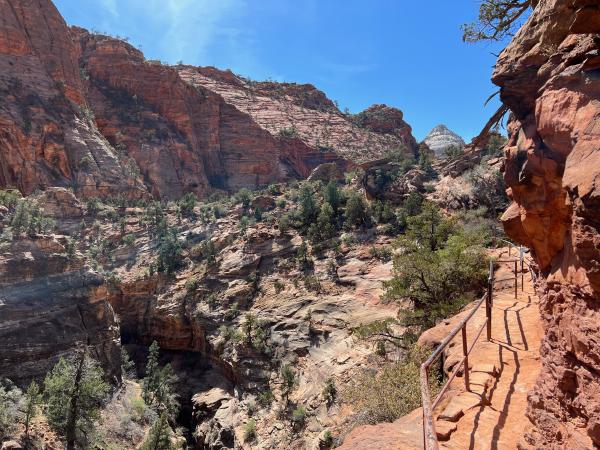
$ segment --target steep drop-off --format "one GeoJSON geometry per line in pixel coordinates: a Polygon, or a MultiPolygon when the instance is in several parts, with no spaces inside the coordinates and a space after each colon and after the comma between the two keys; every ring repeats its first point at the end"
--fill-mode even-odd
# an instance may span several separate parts
{"type": "Polygon", "coordinates": [[[503,216],[504,226],[510,237],[531,248],[542,276],[537,287],[541,298],[541,311],[546,333],[541,348],[543,368],[535,388],[529,397],[528,415],[537,429],[526,439],[537,448],[561,448],[582,449],[600,445],[600,354],[598,350],[599,327],[600,271],[598,260],[600,252],[600,36],[600,7],[596,1],[546,0],[538,3],[528,21],[499,57],[492,80],[501,87],[501,99],[512,111],[509,125],[510,140],[505,150],[506,160],[504,175],[513,203],[503,216]]]}

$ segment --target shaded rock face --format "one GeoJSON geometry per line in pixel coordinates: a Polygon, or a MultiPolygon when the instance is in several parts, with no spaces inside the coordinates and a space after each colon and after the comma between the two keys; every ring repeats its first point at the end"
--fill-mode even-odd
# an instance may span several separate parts
{"type": "Polygon", "coordinates": [[[14,240],[9,247],[0,253],[0,340],[2,344],[2,358],[0,362],[0,377],[7,377],[21,385],[26,385],[30,380],[43,378],[61,356],[70,356],[78,347],[88,345],[93,357],[100,361],[109,377],[113,379],[120,378],[120,339],[118,327],[112,308],[107,300],[107,290],[102,277],[83,266],[80,260],[69,259],[61,239],[54,236],[39,236],[32,239],[14,240]]]}
{"type": "Polygon", "coordinates": [[[463,148],[465,144],[464,140],[457,134],[450,130],[445,125],[441,124],[433,128],[425,138],[424,141],[431,150],[439,157],[443,157],[445,150],[452,146],[460,148],[463,148]]]}
{"type": "Polygon", "coordinates": [[[538,429],[527,440],[538,448],[589,448],[600,444],[600,356],[596,343],[600,335],[600,316],[597,305],[600,298],[600,270],[598,264],[600,250],[600,101],[600,36],[599,32],[600,6],[594,1],[545,0],[538,3],[531,17],[498,59],[492,81],[501,87],[501,99],[513,111],[509,126],[510,140],[505,150],[506,159],[504,175],[513,203],[503,216],[504,226],[510,237],[531,248],[542,275],[538,284],[545,335],[542,345],[543,368],[535,388],[530,394],[528,415],[538,429]]]}
{"type": "Polygon", "coordinates": [[[383,152],[400,147],[416,151],[416,143],[399,110],[377,105],[364,112],[365,124],[356,126],[323,92],[308,84],[254,82],[217,69],[186,66],[169,67],[154,61],[146,61],[142,53],[125,42],[107,36],[93,35],[81,28],[68,28],[50,0],[6,0],[0,4],[0,119],[0,187],[14,187],[26,194],[51,186],[72,187],[78,196],[105,197],[121,194],[133,199],[150,197],[176,199],[189,191],[203,197],[216,189],[235,191],[308,176],[318,164],[334,162],[343,170],[350,169],[358,156],[361,160],[374,159],[383,152]]]}

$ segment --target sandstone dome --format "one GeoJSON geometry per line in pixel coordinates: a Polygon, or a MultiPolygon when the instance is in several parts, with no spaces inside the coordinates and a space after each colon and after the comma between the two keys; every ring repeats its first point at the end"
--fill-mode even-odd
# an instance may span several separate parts
{"type": "Polygon", "coordinates": [[[464,140],[457,134],[449,129],[445,125],[441,124],[434,127],[425,138],[424,141],[428,146],[435,153],[437,157],[443,157],[446,149],[452,146],[462,148],[465,144],[464,140]]]}

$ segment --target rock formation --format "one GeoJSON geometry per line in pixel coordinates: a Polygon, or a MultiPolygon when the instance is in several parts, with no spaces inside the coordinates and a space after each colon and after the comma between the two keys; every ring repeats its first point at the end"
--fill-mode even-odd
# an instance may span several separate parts
{"type": "Polygon", "coordinates": [[[540,279],[538,284],[545,335],[542,345],[542,372],[529,399],[528,415],[536,427],[536,431],[527,437],[527,442],[536,448],[563,449],[583,449],[600,445],[600,358],[597,342],[600,331],[600,316],[597,305],[600,298],[600,273],[598,262],[600,243],[600,150],[600,27],[600,7],[596,1],[576,0],[540,0],[526,23],[499,57],[493,76],[493,82],[500,86],[501,99],[512,111],[509,125],[510,140],[505,150],[506,160],[504,175],[513,203],[503,216],[504,227],[510,237],[530,248],[539,268],[540,279]]]}
{"type": "Polygon", "coordinates": [[[189,191],[203,197],[216,190],[234,191],[307,176],[320,163],[335,162],[343,169],[348,169],[358,160],[374,159],[386,152],[400,147],[411,153],[416,150],[416,143],[399,110],[379,105],[366,110],[358,124],[338,110],[334,103],[312,85],[251,81],[217,69],[182,66],[171,67],[156,61],[147,61],[141,52],[122,40],[90,33],[79,27],[68,28],[50,0],[5,0],[0,5],[0,129],[0,187],[15,187],[27,194],[50,186],[72,187],[79,196],[106,197],[120,194],[130,198],[154,198],[177,199],[189,191]]]}
{"type": "Polygon", "coordinates": [[[444,157],[444,152],[449,148],[453,146],[459,148],[463,148],[465,144],[464,140],[460,136],[449,129],[445,125],[441,124],[434,127],[425,138],[423,142],[434,152],[437,157],[444,157]]]}
{"type": "Polygon", "coordinates": [[[93,357],[100,361],[111,379],[120,378],[120,338],[118,325],[112,308],[108,302],[107,288],[103,277],[85,266],[82,259],[69,257],[65,247],[65,237],[51,235],[16,239],[0,255],[0,309],[1,375],[23,385],[34,379],[40,380],[62,356],[67,356],[87,345],[92,351],[93,357]]]}

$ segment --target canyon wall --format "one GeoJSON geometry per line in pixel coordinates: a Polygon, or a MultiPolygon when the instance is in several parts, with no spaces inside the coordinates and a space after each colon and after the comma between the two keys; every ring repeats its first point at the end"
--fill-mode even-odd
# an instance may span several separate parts
{"type": "Polygon", "coordinates": [[[536,429],[526,437],[527,443],[538,448],[583,449],[600,445],[600,352],[598,346],[600,335],[600,46],[600,6],[596,0],[540,0],[526,23],[499,57],[493,76],[494,83],[501,87],[501,99],[512,111],[509,123],[510,139],[505,151],[506,159],[504,175],[513,203],[502,217],[508,236],[529,247],[539,269],[538,289],[545,332],[541,350],[543,367],[536,385],[529,397],[528,415],[536,429]]]}
{"type": "Polygon", "coordinates": [[[207,67],[169,66],[158,61],[147,61],[141,52],[123,40],[88,32],[81,28],[67,26],[50,0],[1,0],[0,8],[0,187],[15,187],[25,194],[51,186],[71,187],[79,196],[106,197],[121,194],[129,198],[150,198],[177,199],[189,191],[203,197],[216,190],[235,191],[308,176],[315,167],[326,162],[336,162],[344,170],[352,168],[355,162],[376,159],[387,152],[400,148],[408,154],[417,152],[416,142],[400,110],[382,105],[375,105],[357,116],[341,113],[334,103],[312,85],[249,81],[230,72],[207,67]]]}
{"type": "Polygon", "coordinates": [[[61,357],[72,355],[77,349],[87,347],[94,358],[100,361],[110,379],[116,380],[121,377],[120,360],[120,338],[119,329],[113,310],[108,301],[107,288],[103,277],[89,269],[81,258],[67,256],[65,236],[51,236],[17,239],[0,253],[0,340],[2,346],[0,364],[2,377],[6,377],[21,385],[26,385],[32,378],[40,381],[61,357]]]}

